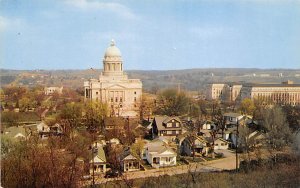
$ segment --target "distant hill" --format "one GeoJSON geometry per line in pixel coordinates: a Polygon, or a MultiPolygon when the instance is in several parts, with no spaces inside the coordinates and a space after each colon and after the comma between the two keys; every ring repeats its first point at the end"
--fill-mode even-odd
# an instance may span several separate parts
{"type": "MultiPolygon", "coordinates": [[[[296,83],[300,83],[300,69],[261,69],[239,68],[213,68],[207,69],[196,69],[174,70],[154,71],[156,70],[128,70],[126,72],[130,78],[138,78],[142,80],[144,89],[147,91],[155,91],[164,88],[176,88],[179,84],[182,89],[197,91],[202,90],[207,83],[216,82],[248,82],[279,83],[286,80],[291,80],[296,83]]],[[[38,85],[57,86],[62,85],[66,87],[76,88],[83,88],[83,82],[91,78],[98,78],[101,70],[97,69],[75,70],[14,70],[0,69],[1,86],[14,85],[21,86],[19,85],[30,86],[38,85]]]]}

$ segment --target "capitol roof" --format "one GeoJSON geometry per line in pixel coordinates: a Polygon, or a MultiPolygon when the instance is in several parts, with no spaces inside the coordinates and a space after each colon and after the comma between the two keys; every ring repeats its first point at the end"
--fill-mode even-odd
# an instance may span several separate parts
{"type": "Polygon", "coordinates": [[[111,45],[106,49],[105,54],[104,56],[107,57],[121,57],[121,53],[119,49],[119,47],[118,49],[115,45],[115,43],[113,39],[111,42],[111,45]]]}

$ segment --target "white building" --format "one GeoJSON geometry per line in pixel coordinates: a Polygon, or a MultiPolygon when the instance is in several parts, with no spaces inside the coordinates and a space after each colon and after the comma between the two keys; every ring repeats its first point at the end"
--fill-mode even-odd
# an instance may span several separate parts
{"type": "Polygon", "coordinates": [[[64,87],[45,87],[44,89],[45,95],[51,95],[56,92],[59,94],[62,94],[63,88],[64,87]]]}
{"type": "Polygon", "coordinates": [[[110,47],[108,47],[104,55],[103,64],[103,71],[99,77],[99,79],[92,79],[84,82],[85,94],[85,98],[93,100],[100,101],[107,104],[110,110],[110,114],[114,116],[133,117],[137,117],[142,94],[142,82],[138,79],[128,79],[127,75],[123,71],[123,63],[120,50],[116,47],[114,41],[112,41],[110,47]]]}
{"type": "Polygon", "coordinates": [[[156,139],[151,142],[147,143],[145,147],[144,145],[144,150],[142,153],[142,159],[146,159],[151,166],[157,168],[167,166],[175,166],[176,164],[176,159],[177,153],[165,143],[165,142],[158,139],[156,139]]]}

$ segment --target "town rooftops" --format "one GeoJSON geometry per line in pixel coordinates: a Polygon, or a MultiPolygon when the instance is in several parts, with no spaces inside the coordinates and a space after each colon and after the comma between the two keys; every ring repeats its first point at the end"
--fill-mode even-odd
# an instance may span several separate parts
{"type": "Polygon", "coordinates": [[[156,139],[148,143],[146,147],[149,153],[153,153],[160,154],[166,152],[164,151],[168,151],[172,153],[175,153],[165,142],[158,139],[156,139]]]}
{"type": "MultiPolygon", "coordinates": [[[[167,130],[169,129],[165,127],[164,125],[165,125],[172,120],[174,120],[180,123],[181,125],[181,122],[179,118],[177,117],[161,116],[155,116],[153,121],[155,122],[158,130],[167,130]]],[[[179,127],[169,127],[173,130],[180,130],[183,128],[179,127]]]]}
{"type": "Polygon", "coordinates": [[[226,113],[222,116],[229,117],[236,117],[243,116],[241,114],[237,113],[229,112],[231,113],[226,113]]]}
{"type": "Polygon", "coordinates": [[[10,127],[4,130],[4,135],[9,138],[26,138],[27,136],[27,135],[26,131],[24,127],[20,127],[12,126],[14,127],[10,127]]]}
{"type": "Polygon", "coordinates": [[[126,160],[138,160],[136,157],[131,154],[129,154],[122,159],[123,161],[126,160]]]}
{"type": "MultiPolygon", "coordinates": [[[[106,158],[105,153],[103,149],[103,147],[99,146],[101,147],[97,147],[97,152],[95,152],[93,156],[95,164],[97,162],[106,162],[106,158]]],[[[92,162],[92,158],[91,161],[89,162],[92,162]]]]}

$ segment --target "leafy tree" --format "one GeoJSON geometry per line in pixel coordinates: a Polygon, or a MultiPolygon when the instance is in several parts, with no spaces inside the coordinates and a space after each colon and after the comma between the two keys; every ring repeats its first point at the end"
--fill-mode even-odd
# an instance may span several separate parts
{"type": "Polygon", "coordinates": [[[255,106],[253,101],[249,98],[246,98],[241,102],[240,109],[243,114],[253,115],[253,114],[255,110],[255,106]]]}
{"type": "Polygon", "coordinates": [[[286,116],[285,115],[280,107],[275,107],[271,109],[266,109],[263,114],[263,125],[264,127],[267,131],[267,138],[269,141],[269,148],[273,150],[280,150],[284,147],[292,143],[293,139],[293,136],[291,131],[286,120],[286,116]]]}
{"type": "MultiPolygon", "coordinates": [[[[49,138],[46,144],[41,144],[38,138],[34,137],[29,140],[17,142],[11,147],[9,151],[1,160],[1,182],[4,187],[77,187],[80,179],[84,173],[78,162],[79,157],[74,152],[66,150],[60,150],[57,144],[58,140],[54,140],[54,138],[49,138]]],[[[76,147],[83,152],[82,148],[77,145],[76,147]]]]}
{"type": "Polygon", "coordinates": [[[72,102],[65,105],[62,109],[60,114],[58,118],[64,128],[64,132],[71,137],[72,139],[74,135],[73,134],[76,127],[80,126],[82,117],[82,105],[77,103],[72,102]]]}
{"type": "Polygon", "coordinates": [[[103,124],[104,119],[107,115],[108,112],[106,104],[105,104],[98,102],[90,101],[86,103],[85,103],[83,111],[84,113],[84,118],[85,122],[84,122],[88,130],[93,131],[103,131],[104,129],[104,122],[103,124]]]}
{"type": "Polygon", "coordinates": [[[300,131],[300,106],[293,106],[287,105],[283,107],[283,111],[284,111],[287,117],[287,120],[290,128],[295,132],[300,131]]]}
{"type": "Polygon", "coordinates": [[[32,104],[31,100],[27,97],[22,97],[24,98],[20,99],[19,106],[21,111],[25,111],[28,110],[28,109],[31,105],[32,104]]]}
{"type": "Polygon", "coordinates": [[[130,149],[131,152],[134,156],[139,157],[140,157],[144,146],[144,142],[142,140],[138,140],[136,143],[132,144],[132,145],[130,149]]]}
{"type": "Polygon", "coordinates": [[[1,113],[2,117],[1,116],[1,121],[4,122],[8,123],[8,126],[15,126],[17,125],[20,118],[19,114],[14,112],[12,112],[8,111],[10,112],[5,112],[1,113]]]}
{"type": "Polygon", "coordinates": [[[186,95],[186,94],[182,92],[180,93],[173,89],[168,89],[161,92],[158,97],[158,104],[156,110],[157,113],[160,114],[171,116],[177,116],[186,114],[188,112],[189,104],[189,99],[186,95]]]}

